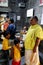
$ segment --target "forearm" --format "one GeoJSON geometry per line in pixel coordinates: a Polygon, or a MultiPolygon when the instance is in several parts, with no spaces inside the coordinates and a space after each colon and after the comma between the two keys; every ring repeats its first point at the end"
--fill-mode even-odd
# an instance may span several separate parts
{"type": "Polygon", "coordinates": [[[40,40],[41,39],[37,38],[35,43],[35,47],[39,46],[40,42],[40,40]]]}
{"type": "Polygon", "coordinates": [[[38,38],[37,38],[35,44],[34,49],[33,47],[33,52],[36,52],[36,50],[40,43],[40,39],[38,38]]]}

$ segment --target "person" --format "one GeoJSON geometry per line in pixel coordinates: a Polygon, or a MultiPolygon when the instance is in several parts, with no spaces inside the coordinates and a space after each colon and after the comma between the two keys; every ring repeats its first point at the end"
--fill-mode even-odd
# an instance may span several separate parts
{"type": "Polygon", "coordinates": [[[2,44],[2,48],[3,54],[3,58],[7,60],[5,63],[5,65],[9,65],[9,58],[8,60],[9,56],[9,50],[11,47],[9,43],[10,33],[6,31],[3,33],[3,34],[5,38],[3,39],[2,44]]]}
{"type": "Polygon", "coordinates": [[[25,26],[24,26],[22,31],[21,29],[21,32],[19,33],[21,33],[23,37],[22,40],[24,41],[27,31],[27,27],[25,26]]]}
{"type": "Polygon", "coordinates": [[[21,61],[21,57],[20,50],[20,44],[19,46],[20,40],[16,38],[14,41],[14,46],[12,48],[12,53],[11,51],[12,55],[12,59],[13,57],[12,64],[13,65],[20,65],[21,61]]]}
{"type": "Polygon", "coordinates": [[[4,31],[6,31],[8,27],[10,22],[10,19],[7,15],[6,20],[6,22],[2,25],[4,25],[3,29],[4,27],[4,31]]]}
{"type": "Polygon", "coordinates": [[[26,34],[27,32],[27,27],[25,26],[24,25],[23,30],[21,30],[22,35],[23,34],[26,34]]]}
{"type": "Polygon", "coordinates": [[[11,37],[10,35],[10,39],[11,47],[13,45],[15,37],[16,29],[16,25],[15,27],[14,20],[12,19],[10,19],[10,23],[11,22],[7,29],[8,32],[9,30],[11,37]]]}
{"type": "Polygon", "coordinates": [[[8,21],[7,20],[4,24],[4,31],[6,31],[9,25],[8,21]]]}
{"type": "Polygon", "coordinates": [[[42,35],[41,36],[42,30],[42,29],[40,25],[38,24],[38,20],[37,16],[35,16],[31,18],[30,22],[31,26],[30,26],[26,35],[25,42],[24,40],[25,52],[25,59],[26,65],[39,65],[40,63],[39,59],[38,46],[39,46],[42,35]]]}

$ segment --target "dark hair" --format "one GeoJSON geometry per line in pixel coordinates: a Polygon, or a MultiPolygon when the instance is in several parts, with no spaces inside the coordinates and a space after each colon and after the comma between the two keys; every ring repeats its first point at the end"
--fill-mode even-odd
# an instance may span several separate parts
{"type": "Polygon", "coordinates": [[[6,18],[9,18],[8,14],[6,18]]]}
{"type": "Polygon", "coordinates": [[[10,35],[10,32],[6,31],[4,31],[3,34],[5,38],[9,33],[10,35]]]}
{"type": "Polygon", "coordinates": [[[14,23],[14,19],[10,19],[11,23],[14,23]]]}
{"type": "Polygon", "coordinates": [[[7,20],[6,22],[8,22],[7,20]]]}
{"type": "Polygon", "coordinates": [[[16,38],[14,41],[14,43],[15,45],[21,42],[20,41],[20,40],[16,38]]]}
{"type": "Polygon", "coordinates": [[[38,17],[36,16],[34,16],[33,19],[36,19],[34,20],[38,21],[38,17]]]}

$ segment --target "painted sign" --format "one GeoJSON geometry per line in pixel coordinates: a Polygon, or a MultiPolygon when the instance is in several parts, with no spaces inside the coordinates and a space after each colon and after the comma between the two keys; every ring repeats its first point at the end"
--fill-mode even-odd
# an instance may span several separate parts
{"type": "Polygon", "coordinates": [[[43,0],[40,0],[40,6],[42,6],[43,4],[43,0]]]}
{"type": "Polygon", "coordinates": [[[0,6],[7,7],[8,7],[8,0],[0,0],[0,6]]]}
{"type": "Polygon", "coordinates": [[[43,0],[40,0],[40,4],[42,4],[43,2],[43,0]]]}

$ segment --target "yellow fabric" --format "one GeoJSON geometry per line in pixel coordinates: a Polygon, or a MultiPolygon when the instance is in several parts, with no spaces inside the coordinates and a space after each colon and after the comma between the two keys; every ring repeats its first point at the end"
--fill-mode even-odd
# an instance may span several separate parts
{"type": "Polygon", "coordinates": [[[41,40],[43,40],[43,29],[41,34],[42,36],[41,35],[41,40]]]}
{"type": "Polygon", "coordinates": [[[20,61],[21,57],[19,49],[18,50],[16,46],[12,47],[14,48],[14,60],[16,61],[20,61]]]}
{"type": "Polygon", "coordinates": [[[42,29],[40,25],[36,24],[37,25],[30,26],[30,27],[26,35],[25,42],[24,40],[25,49],[33,49],[35,45],[35,42],[37,37],[41,39],[42,38],[42,34],[40,33],[42,33],[42,29]]]}
{"type": "Polygon", "coordinates": [[[9,42],[8,39],[5,38],[2,43],[2,48],[3,50],[7,50],[11,48],[11,46],[9,46],[9,42]]]}

